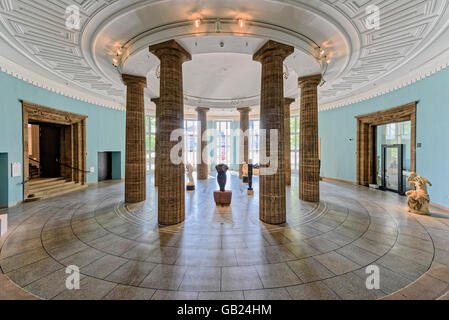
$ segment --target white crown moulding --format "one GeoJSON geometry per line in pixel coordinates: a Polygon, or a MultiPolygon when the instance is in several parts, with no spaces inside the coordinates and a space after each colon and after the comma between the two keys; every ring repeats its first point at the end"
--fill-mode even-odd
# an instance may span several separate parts
{"type": "Polygon", "coordinates": [[[446,51],[435,58],[422,65],[418,68],[404,76],[392,81],[387,82],[381,86],[368,90],[365,92],[345,99],[341,99],[334,102],[321,104],[319,106],[319,111],[326,111],[355,104],[388,94],[427,78],[449,67],[449,50],[446,51]]]}
{"type": "MultiPolygon", "coordinates": [[[[5,73],[33,85],[70,98],[92,104],[121,111],[127,110],[125,104],[100,98],[63,85],[53,80],[48,79],[34,72],[30,71],[19,65],[1,56],[0,57],[0,70],[5,73]]],[[[326,111],[351,105],[390,93],[417,82],[437,73],[449,67],[449,50],[437,58],[428,62],[419,68],[403,77],[387,83],[381,86],[356,96],[330,103],[319,105],[319,112],[326,111]]],[[[293,112],[298,108],[297,103],[291,106],[293,112]]]]}
{"type": "Polygon", "coordinates": [[[30,84],[67,97],[84,102],[95,105],[116,110],[125,111],[127,107],[122,103],[88,94],[76,89],[68,87],[56,81],[47,78],[25,68],[1,56],[0,57],[0,71],[30,84]]]}

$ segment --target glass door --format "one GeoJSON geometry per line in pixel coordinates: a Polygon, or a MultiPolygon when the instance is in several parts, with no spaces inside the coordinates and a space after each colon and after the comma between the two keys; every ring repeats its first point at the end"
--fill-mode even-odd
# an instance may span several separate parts
{"type": "Polygon", "coordinates": [[[395,192],[402,194],[404,193],[403,186],[403,151],[404,149],[402,144],[398,145],[382,145],[382,189],[395,192]]]}

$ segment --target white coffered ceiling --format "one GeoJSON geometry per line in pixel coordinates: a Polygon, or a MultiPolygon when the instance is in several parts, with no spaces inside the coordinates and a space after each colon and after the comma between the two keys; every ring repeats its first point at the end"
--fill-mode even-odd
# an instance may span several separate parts
{"type": "Polygon", "coordinates": [[[316,73],[324,73],[325,82],[319,89],[320,108],[325,109],[340,106],[383,93],[415,81],[448,65],[449,59],[449,0],[244,0],[0,0],[0,69],[23,79],[70,96],[109,107],[123,108],[125,90],[120,78],[120,72],[148,77],[147,104],[152,105],[149,99],[158,96],[159,82],[157,77],[158,59],[148,52],[149,45],[170,39],[177,39],[193,56],[193,60],[184,64],[185,103],[187,107],[205,106],[223,109],[233,109],[238,106],[258,106],[260,90],[260,64],[252,61],[252,55],[268,38],[294,46],[296,51],[285,61],[285,96],[298,98],[297,77],[316,73]],[[81,22],[79,31],[67,29],[65,11],[70,4],[80,7],[81,22]],[[380,9],[380,29],[368,29],[366,23],[368,5],[377,5],[380,9]],[[316,46],[324,47],[331,61],[328,66],[318,64],[316,46]],[[118,69],[111,64],[117,49],[123,47],[118,69]],[[241,29],[235,21],[242,17],[246,24],[241,29]],[[201,17],[201,25],[196,29],[192,21],[201,17]]]}

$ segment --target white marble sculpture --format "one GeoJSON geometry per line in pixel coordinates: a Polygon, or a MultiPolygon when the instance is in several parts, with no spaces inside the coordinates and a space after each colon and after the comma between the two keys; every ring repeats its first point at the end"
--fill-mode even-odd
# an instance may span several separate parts
{"type": "Polygon", "coordinates": [[[248,164],[245,162],[243,162],[242,169],[242,176],[244,177],[248,177],[248,164]]]}
{"type": "Polygon", "coordinates": [[[189,180],[187,187],[188,190],[194,190],[195,186],[193,175],[193,172],[194,170],[192,165],[188,163],[187,165],[186,163],[186,168],[187,176],[189,180]]]}
{"type": "Polygon", "coordinates": [[[0,214],[0,236],[2,236],[6,234],[7,230],[8,223],[7,222],[7,215],[5,214],[0,214]]]}
{"type": "Polygon", "coordinates": [[[420,176],[413,172],[412,172],[408,178],[407,177],[407,182],[413,184],[416,190],[411,190],[406,193],[408,199],[407,203],[409,212],[417,214],[425,215],[429,215],[430,213],[429,209],[430,197],[427,190],[427,184],[432,185],[426,178],[420,176]]]}

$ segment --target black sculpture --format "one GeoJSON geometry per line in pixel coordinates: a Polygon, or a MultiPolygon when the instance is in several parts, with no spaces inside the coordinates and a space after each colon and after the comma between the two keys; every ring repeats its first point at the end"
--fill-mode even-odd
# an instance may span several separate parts
{"type": "Polygon", "coordinates": [[[220,191],[225,193],[225,189],[227,180],[227,174],[226,176],[228,169],[229,169],[227,165],[223,164],[220,164],[216,166],[217,174],[218,172],[217,180],[220,187],[220,191]]]}
{"type": "Polygon", "coordinates": [[[252,186],[253,178],[253,165],[254,164],[250,163],[248,165],[248,190],[251,191],[253,190],[252,186]]]}

